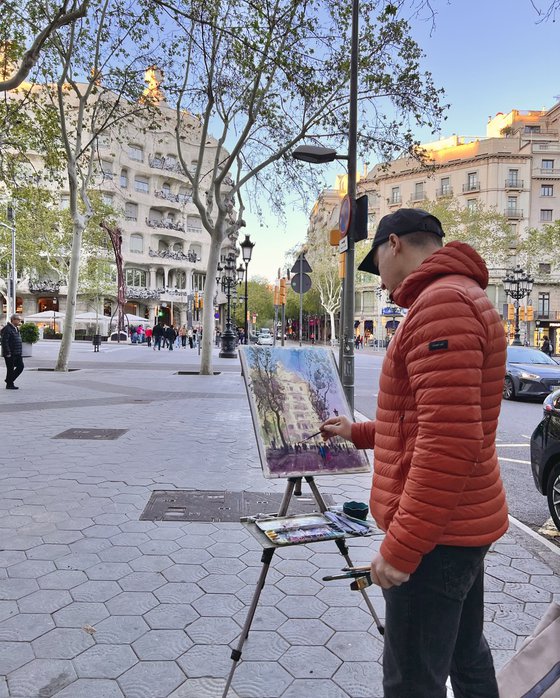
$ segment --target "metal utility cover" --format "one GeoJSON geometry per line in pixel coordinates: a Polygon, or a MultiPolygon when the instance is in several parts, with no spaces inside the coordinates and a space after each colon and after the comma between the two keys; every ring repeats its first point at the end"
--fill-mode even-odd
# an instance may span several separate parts
{"type": "MultiPolygon", "coordinates": [[[[163,521],[239,522],[241,517],[264,513],[275,513],[279,510],[283,497],[282,493],[186,490],[162,490],[154,491],[139,520],[163,521]]],[[[309,513],[319,510],[319,506],[313,497],[309,496],[292,497],[288,514],[309,513]]],[[[332,497],[327,495],[323,497],[328,506],[335,503],[332,497]]]]}
{"type": "Polygon", "coordinates": [[[127,429],[108,429],[86,428],[71,428],[53,437],[55,439],[97,440],[113,440],[117,439],[128,431],[127,429]]]}

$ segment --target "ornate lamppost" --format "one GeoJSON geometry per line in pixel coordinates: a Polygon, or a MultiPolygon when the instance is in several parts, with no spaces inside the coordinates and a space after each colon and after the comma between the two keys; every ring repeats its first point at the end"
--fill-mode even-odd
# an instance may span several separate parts
{"type": "Polygon", "coordinates": [[[255,243],[251,242],[248,234],[246,234],[244,240],[240,245],[242,253],[243,262],[245,263],[245,306],[244,336],[244,343],[248,345],[248,265],[251,259],[253,247],[255,246],[255,243]]]}
{"type": "Polygon", "coordinates": [[[235,256],[230,253],[225,260],[224,266],[218,265],[216,278],[227,298],[227,309],[226,328],[222,336],[222,347],[218,357],[222,358],[236,358],[236,338],[232,328],[231,317],[231,301],[232,289],[237,285],[237,271],[235,265],[235,256]]]}
{"type": "Polygon", "coordinates": [[[513,345],[521,346],[519,320],[519,309],[520,305],[519,301],[530,294],[533,287],[534,279],[527,274],[518,264],[513,270],[507,270],[506,275],[503,279],[503,285],[506,296],[511,298],[514,302],[515,314],[515,325],[513,345]]]}

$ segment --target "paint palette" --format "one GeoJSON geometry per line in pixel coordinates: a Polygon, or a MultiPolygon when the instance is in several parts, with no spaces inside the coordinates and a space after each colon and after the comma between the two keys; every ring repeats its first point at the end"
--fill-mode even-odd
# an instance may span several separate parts
{"type": "Polygon", "coordinates": [[[261,519],[255,522],[258,527],[274,545],[295,545],[327,540],[333,540],[346,537],[344,530],[335,523],[330,521],[322,513],[265,519],[261,519]]]}

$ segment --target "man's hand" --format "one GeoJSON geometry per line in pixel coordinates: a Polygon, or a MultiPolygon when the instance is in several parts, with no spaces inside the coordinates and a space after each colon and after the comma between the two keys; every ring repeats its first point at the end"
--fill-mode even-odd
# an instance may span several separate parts
{"type": "Polygon", "coordinates": [[[345,439],[351,441],[352,423],[346,416],[336,416],[328,419],[320,426],[321,436],[325,442],[326,441],[333,436],[340,436],[345,439]]]}
{"type": "Polygon", "coordinates": [[[402,572],[391,565],[383,558],[381,554],[377,554],[372,561],[371,566],[371,576],[372,582],[380,586],[386,590],[394,586],[399,586],[410,579],[410,574],[402,572]]]}

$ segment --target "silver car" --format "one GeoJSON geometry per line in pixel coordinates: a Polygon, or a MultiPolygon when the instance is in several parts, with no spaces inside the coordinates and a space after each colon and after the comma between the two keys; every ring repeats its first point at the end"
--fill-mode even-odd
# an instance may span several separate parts
{"type": "Polygon", "coordinates": [[[273,338],[271,334],[269,333],[259,333],[256,344],[261,345],[266,345],[270,346],[273,345],[273,338]]]}
{"type": "Polygon", "coordinates": [[[553,391],[560,388],[560,365],[546,354],[538,349],[519,346],[508,346],[507,351],[506,372],[503,389],[503,399],[511,400],[520,397],[529,397],[543,399],[553,391]]]}

